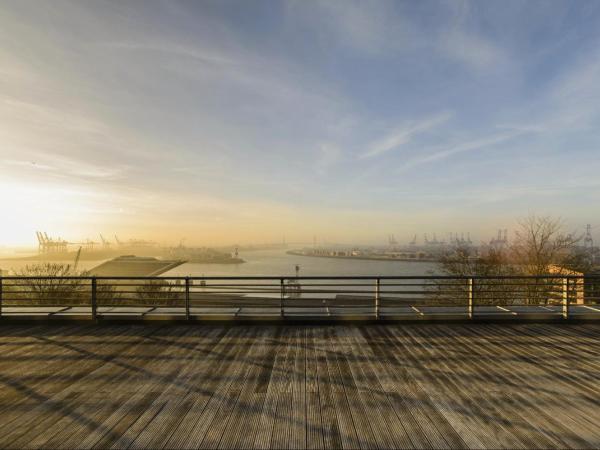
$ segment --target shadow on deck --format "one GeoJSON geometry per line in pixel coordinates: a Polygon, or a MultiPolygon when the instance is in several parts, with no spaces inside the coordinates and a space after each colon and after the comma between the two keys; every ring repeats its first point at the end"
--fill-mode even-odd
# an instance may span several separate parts
{"type": "Polygon", "coordinates": [[[93,447],[210,448],[432,448],[598,447],[600,443],[600,399],[597,374],[600,367],[600,324],[549,324],[515,323],[500,326],[492,324],[340,325],[165,326],[119,325],[0,325],[0,447],[87,448],[93,447]]]}

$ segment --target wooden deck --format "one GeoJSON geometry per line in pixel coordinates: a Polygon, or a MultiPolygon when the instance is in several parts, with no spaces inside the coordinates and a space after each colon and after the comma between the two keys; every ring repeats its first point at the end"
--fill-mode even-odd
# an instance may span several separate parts
{"type": "Polygon", "coordinates": [[[0,325],[0,446],[14,448],[34,447],[92,448],[393,448],[397,447],[446,448],[600,447],[600,324],[474,324],[358,325],[250,325],[246,326],[168,325],[0,325]]]}

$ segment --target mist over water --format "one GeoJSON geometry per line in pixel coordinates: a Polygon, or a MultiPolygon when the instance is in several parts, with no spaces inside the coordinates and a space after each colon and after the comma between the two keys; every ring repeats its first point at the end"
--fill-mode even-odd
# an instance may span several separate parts
{"type": "MultiPolygon", "coordinates": [[[[239,255],[247,262],[240,264],[200,264],[186,263],[162,275],[163,276],[294,276],[296,264],[300,265],[300,276],[419,276],[440,273],[436,263],[420,262],[361,260],[312,257],[304,257],[287,254],[285,249],[243,252],[239,255]]],[[[0,259],[0,268],[4,270],[18,270],[35,263],[35,261],[25,261],[0,259]]],[[[88,270],[100,264],[103,260],[95,261],[81,261],[77,264],[80,270],[88,270]]]]}
{"type": "Polygon", "coordinates": [[[287,254],[285,250],[264,250],[244,253],[239,254],[246,262],[242,264],[229,265],[223,264],[185,264],[176,268],[165,274],[173,276],[280,276],[295,276],[295,264],[300,265],[300,276],[419,276],[438,271],[436,263],[407,262],[401,261],[392,262],[369,260],[358,260],[314,257],[304,257],[287,254]]]}

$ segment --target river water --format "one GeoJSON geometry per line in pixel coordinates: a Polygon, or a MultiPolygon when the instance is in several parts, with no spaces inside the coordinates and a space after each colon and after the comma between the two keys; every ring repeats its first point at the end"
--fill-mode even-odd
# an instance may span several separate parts
{"type": "Polygon", "coordinates": [[[384,261],[313,257],[290,255],[284,250],[265,250],[248,252],[239,255],[247,262],[235,265],[213,264],[185,264],[174,269],[168,273],[169,275],[216,276],[290,276],[295,274],[295,266],[300,265],[300,276],[417,276],[426,275],[436,272],[437,264],[424,262],[384,261]]]}
{"type": "MultiPolygon", "coordinates": [[[[240,264],[200,264],[186,263],[164,274],[163,276],[289,276],[295,275],[295,265],[300,265],[300,276],[419,276],[439,273],[436,263],[423,262],[361,260],[288,255],[285,250],[278,250],[267,250],[244,252],[239,255],[247,262],[240,264]]],[[[19,270],[32,261],[0,260],[0,269],[6,269],[19,270]]],[[[91,269],[103,261],[82,261],[78,264],[80,269],[91,269]]]]}

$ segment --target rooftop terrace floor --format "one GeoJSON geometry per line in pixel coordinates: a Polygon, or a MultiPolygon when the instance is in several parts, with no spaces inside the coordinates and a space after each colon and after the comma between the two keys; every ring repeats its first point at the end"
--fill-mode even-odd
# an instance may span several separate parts
{"type": "Polygon", "coordinates": [[[94,326],[75,324],[14,325],[0,324],[0,447],[130,448],[391,448],[396,447],[445,448],[600,447],[600,323],[554,324],[527,323],[489,324],[341,325],[155,325],[131,324],[94,326]]]}

